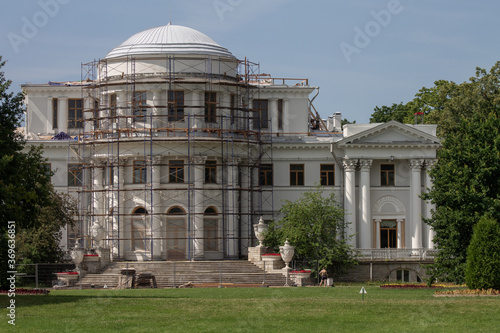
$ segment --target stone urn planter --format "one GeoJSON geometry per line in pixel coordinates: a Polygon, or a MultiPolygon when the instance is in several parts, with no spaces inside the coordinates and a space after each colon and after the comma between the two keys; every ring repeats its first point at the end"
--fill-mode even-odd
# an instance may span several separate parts
{"type": "Polygon", "coordinates": [[[263,247],[263,242],[265,239],[265,233],[266,233],[268,229],[268,225],[265,224],[263,220],[262,216],[261,216],[258,224],[254,224],[253,226],[254,228],[254,232],[259,242],[258,248],[259,247],[263,247]]]}
{"type": "Polygon", "coordinates": [[[286,274],[287,281],[286,279],[285,286],[288,286],[289,270],[289,264],[293,257],[294,253],[294,247],[289,245],[290,244],[287,238],[284,245],[285,246],[280,246],[280,253],[282,258],[286,265],[284,269],[286,274]]]}
{"type": "Polygon", "coordinates": [[[60,273],[55,273],[57,277],[57,280],[61,281],[67,286],[73,286],[75,283],[79,278],[79,273],[75,272],[58,272],[60,273]]]}
{"type": "Polygon", "coordinates": [[[308,285],[312,284],[311,274],[311,270],[297,270],[293,271],[290,271],[290,278],[294,280],[297,285],[300,286],[308,285]]]}

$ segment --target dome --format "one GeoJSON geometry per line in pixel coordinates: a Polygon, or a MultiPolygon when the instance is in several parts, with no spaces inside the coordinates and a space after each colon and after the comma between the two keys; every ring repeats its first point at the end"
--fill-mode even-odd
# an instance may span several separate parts
{"type": "Polygon", "coordinates": [[[128,56],[148,55],[169,54],[194,54],[218,56],[234,58],[231,52],[218,44],[208,36],[196,30],[187,27],[169,24],[167,25],[153,28],[145,30],[134,35],[121,44],[110,51],[105,58],[109,59],[128,56]]]}

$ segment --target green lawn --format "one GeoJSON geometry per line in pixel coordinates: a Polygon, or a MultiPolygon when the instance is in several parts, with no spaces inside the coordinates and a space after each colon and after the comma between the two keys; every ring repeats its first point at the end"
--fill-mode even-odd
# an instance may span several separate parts
{"type": "MultiPolygon", "coordinates": [[[[359,285],[330,288],[309,287],[297,288],[247,288],[100,290],[53,291],[47,296],[16,296],[16,331],[21,332],[320,332],[498,332],[500,317],[500,297],[471,297],[433,298],[434,290],[386,290],[374,285],[366,287],[367,293],[362,301],[359,285]]],[[[1,295],[0,300],[4,313],[0,329],[1,333],[13,328],[7,322],[7,296],[1,295]]]]}

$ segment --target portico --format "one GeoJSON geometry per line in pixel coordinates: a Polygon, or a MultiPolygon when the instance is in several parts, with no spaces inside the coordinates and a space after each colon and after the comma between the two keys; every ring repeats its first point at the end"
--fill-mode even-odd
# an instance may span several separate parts
{"type": "Polygon", "coordinates": [[[348,235],[354,235],[350,243],[356,248],[363,249],[396,248],[401,249],[411,249],[432,248],[433,231],[423,223],[423,218],[429,216],[432,207],[421,199],[421,194],[432,184],[427,171],[435,164],[435,151],[439,143],[431,133],[425,132],[429,129],[394,122],[390,123],[374,125],[370,128],[362,128],[368,125],[352,126],[347,124],[343,139],[336,145],[344,151],[343,167],[345,186],[344,204],[348,235]]]}

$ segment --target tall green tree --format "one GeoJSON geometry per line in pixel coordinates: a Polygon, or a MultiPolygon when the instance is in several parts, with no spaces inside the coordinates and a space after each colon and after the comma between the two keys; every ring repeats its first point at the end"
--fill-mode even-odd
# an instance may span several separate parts
{"type": "Polygon", "coordinates": [[[407,123],[413,123],[417,112],[424,114],[424,123],[437,124],[437,134],[442,140],[442,147],[438,152],[438,163],[430,173],[434,186],[431,191],[423,195],[424,199],[431,201],[437,206],[431,218],[426,221],[436,232],[434,242],[439,250],[435,263],[432,267],[432,274],[457,282],[463,282],[467,255],[466,251],[471,239],[473,227],[485,213],[498,219],[500,211],[500,144],[499,140],[500,116],[500,61],[489,70],[476,68],[475,76],[460,84],[444,80],[437,80],[433,87],[421,89],[410,102],[389,107],[376,107],[371,121],[387,121],[393,119],[407,123]]]}
{"type": "Polygon", "coordinates": [[[277,249],[287,238],[291,245],[295,247],[294,260],[309,262],[310,268],[315,268],[318,260],[321,267],[327,267],[330,272],[339,274],[356,263],[353,250],[347,243],[348,237],[342,237],[342,232],[344,225],[344,213],[337,202],[333,193],[326,196],[320,187],[315,190],[304,192],[298,200],[293,202],[286,200],[280,211],[284,214],[282,220],[271,222],[264,244],[277,249]]]}
{"type": "MultiPolygon", "coordinates": [[[[57,244],[60,238],[60,234],[54,231],[68,223],[73,224],[72,217],[75,211],[73,202],[64,195],[57,193],[51,183],[51,177],[53,173],[48,170],[45,164],[46,160],[42,155],[42,148],[31,147],[24,153],[25,141],[17,129],[20,125],[23,114],[22,104],[24,96],[20,93],[9,92],[11,82],[5,78],[4,72],[0,71],[0,235],[0,241],[2,253],[7,253],[6,245],[8,225],[9,221],[15,221],[17,262],[48,262],[62,259],[58,247],[51,246],[42,248],[39,244],[46,243],[57,244]],[[31,251],[23,250],[31,247],[31,251]],[[41,237],[36,237],[37,232],[41,237]]],[[[10,270],[6,256],[1,256],[0,261],[0,287],[6,288],[6,272],[10,270]]],[[[6,64],[0,56],[0,69],[6,64]]]]}
{"type": "Polygon", "coordinates": [[[438,162],[430,174],[433,181],[433,188],[422,197],[436,205],[431,218],[426,221],[435,231],[434,243],[439,251],[433,266],[433,275],[463,284],[465,277],[465,266],[467,255],[467,249],[470,243],[474,225],[479,221],[480,217],[486,214],[495,218],[500,217],[500,63],[497,63],[489,72],[477,68],[476,75],[468,82],[458,85],[450,92],[442,110],[442,116],[438,122],[443,134],[442,148],[438,152],[438,162]]]}

